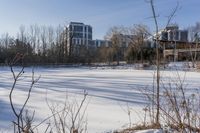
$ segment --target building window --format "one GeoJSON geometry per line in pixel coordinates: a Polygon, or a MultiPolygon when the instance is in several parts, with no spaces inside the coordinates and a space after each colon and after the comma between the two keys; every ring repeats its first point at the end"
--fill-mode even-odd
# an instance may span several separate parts
{"type": "Polygon", "coordinates": [[[88,27],[88,32],[91,33],[92,33],[92,29],[89,25],[88,27]]]}
{"type": "Polygon", "coordinates": [[[73,35],[74,38],[83,38],[83,34],[81,33],[76,33],[76,31],[73,35]]]}
{"type": "Polygon", "coordinates": [[[88,34],[88,39],[92,40],[92,34],[88,34]]]}

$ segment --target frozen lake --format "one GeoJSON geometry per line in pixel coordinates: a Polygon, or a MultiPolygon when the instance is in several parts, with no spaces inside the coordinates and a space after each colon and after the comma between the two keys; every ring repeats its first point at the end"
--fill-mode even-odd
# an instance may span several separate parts
{"type": "MultiPolygon", "coordinates": [[[[136,123],[143,120],[142,109],[147,106],[148,102],[140,91],[146,88],[152,88],[153,84],[153,76],[156,72],[153,70],[136,70],[131,68],[125,69],[94,69],[85,67],[79,68],[47,68],[39,67],[35,69],[35,77],[41,75],[39,82],[34,87],[32,91],[30,100],[28,103],[29,110],[35,110],[35,123],[39,122],[50,115],[50,111],[45,100],[48,96],[49,101],[57,101],[57,103],[61,103],[65,99],[66,95],[73,99],[80,101],[82,98],[83,91],[86,90],[88,94],[86,104],[88,104],[86,112],[87,119],[88,131],[90,133],[110,131],[128,126],[129,121],[127,113],[127,103],[131,109],[131,122],[136,123]]],[[[0,67],[0,129],[9,131],[9,128],[12,128],[12,123],[13,117],[9,103],[9,92],[11,88],[13,80],[12,75],[9,68],[5,67],[0,67]]],[[[196,72],[172,71],[162,71],[161,74],[163,76],[162,83],[174,82],[178,75],[179,77],[185,81],[184,86],[192,90],[200,87],[199,81],[200,77],[200,73],[196,72]]],[[[27,88],[29,87],[31,79],[31,72],[32,68],[25,68],[25,72],[21,79],[16,86],[16,91],[14,92],[15,106],[19,107],[24,98],[27,93],[27,88]]]]}

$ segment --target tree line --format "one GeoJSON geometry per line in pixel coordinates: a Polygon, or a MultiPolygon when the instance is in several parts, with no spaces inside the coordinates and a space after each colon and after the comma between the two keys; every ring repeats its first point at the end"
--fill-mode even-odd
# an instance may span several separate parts
{"type": "Polygon", "coordinates": [[[15,57],[15,55],[19,53],[25,55],[24,62],[27,63],[61,63],[65,62],[64,57],[64,43],[62,37],[63,26],[59,26],[55,28],[51,26],[45,26],[31,25],[31,26],[27,28],[28,27],[22,26],[20,27],[16,37],[12,37],[7,33],[1,36],[0,43],[0,50],[1,48],[0,55],[0,62],[3,63],[10,62],[11,59],[15,57]]]}
{"type": "MultiPolygon", "coordinates": [[[[115,62],[119,65],[119,61],[125,61],[129,63],[142,62],[148,62],[152,63],[156,57],[156,49],[153,47],[149,47],[150,43],[148,40],[148,36],[152,36],[149,29],[146,25],[140,24],[136,24],[130,27],[116,26],[109,29],[105,36],[105,40],[110,43],[96,47],[88,48],[84,45],[78,46],[79,52],[78,54],[69,54],[69,47],[66,37],[65,27],[60,25],[56,27],[51,26],[47,26],[31,25],[28,27],[20,26],[19,31],[15,37],[12,36],[7,33],[3,34],[0,38],[0,63],[5,64],[15,57],[16,54],[21,54],[25,55],[24,59],[24,63],[29,64],[55,64],[78,63],[86,64],[95,63],[106,63],[110,64],[115,62]]],[[[199,22],[196,25],[188,28],[190,38],[192,39],[194,32],[199,30],[199,22]]]]}

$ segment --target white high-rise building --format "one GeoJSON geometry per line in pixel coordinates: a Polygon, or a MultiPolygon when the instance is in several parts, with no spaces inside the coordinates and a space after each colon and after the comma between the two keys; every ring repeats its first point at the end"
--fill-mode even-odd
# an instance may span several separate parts
{"type": "Polygon", "coordinates": [[[72,43],[70,44],[73,45],[75,47],[81,45],[87,46],[85,47],[88,48],[92,45],[92,27],[89,25],[85,25],[84,23],[76,22],[70,22],[68,26],[67,25],[68,35],[68,43],[72,43]]]}

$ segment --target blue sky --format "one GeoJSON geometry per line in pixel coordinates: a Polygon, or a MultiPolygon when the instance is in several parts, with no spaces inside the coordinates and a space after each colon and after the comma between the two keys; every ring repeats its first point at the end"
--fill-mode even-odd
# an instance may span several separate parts
{"type": "MultiPolygon", "coordinates": [[[[89,24],[93,27],[93,39],[102,39],[110,27],[115,26],[130,26],[141,23],[148,25],[153,31],[154,25],[153,20],[148,17],[152,16],[150,5],[143,0],[0,0],[0,34],[7,32],[14,36],[18,31],[20,25],[28,26],[32,24],[45,25],[50,25],[55,26],[59,24],[64,25],[71,21],[80,21],[89,24]]],[[[170,14],[171,10],[176,6],[177,1],[179,2],[180,8],[177,13],[173,21],[179,24],[181,28],[184,28],[194,24],[198,21],[200,21],[200,0],[156,0],[155,1],[156,10],[159,16],[158,21],[161,27],[165,25],[167,20],[166,16],[170,14]]]]}

